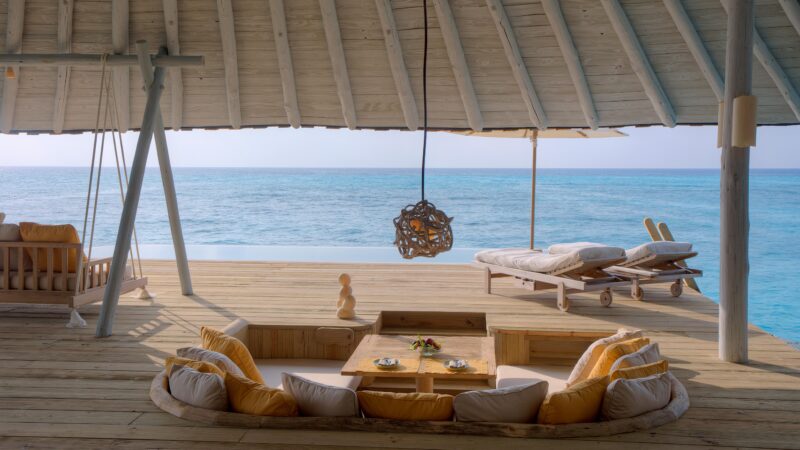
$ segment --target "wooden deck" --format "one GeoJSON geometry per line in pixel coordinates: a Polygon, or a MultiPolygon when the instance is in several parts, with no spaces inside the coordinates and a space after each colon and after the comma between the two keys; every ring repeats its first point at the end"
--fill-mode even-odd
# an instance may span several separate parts
{"type": "Polygon", "coordinates": [[[687,292],[682,299],[670,298],[665,288],[646,286],[646,302],[635,302],[624,292],[617,292],[612,308],[602,308],[593,293],[584,301],[576,294],[568,315],[557,311],[554,292],[527,296],[506,280],[495,281],[495,295],[484,295],[481,272],[466,266],[420,265],[349,265],[192,262],[195,296],[180,297],[174,262],[145,262],[145,272],[157,297],[153,302],[124,297],[118,309],[113,337],[99,340],[93,336],[99,310],[98,304],[81,309],[90,326],[79,331],[64,328],[69,315],[61,308],[0,305],[0,448],[124,449],[153,448],[231,449],[259,448],[429,448],[452,449],[515,448],[598,449],[688,447],[800,448],[800,351],[752,326],[750,331],[750,362],[747,366],[724,363],[717,359],[717,306],[703,296],[687,292]],[[588,330],[613,331],[620,326],[642,328],[659,343],[673,370],[689,390],[693,407],[678,422],[645,432],[581,440],[530,440],[428,435],[215,428],[185,422],[158,410],[147,398],[151,378],[161,369],[160,363],[177,348],[197,342],[200,325],[222,326],[239,317],[334,324],[339,272],[350,272],[359,316],[371,319],[381,310],[434,310],[485,311],[489,325],[550,330],[588,330]]]}

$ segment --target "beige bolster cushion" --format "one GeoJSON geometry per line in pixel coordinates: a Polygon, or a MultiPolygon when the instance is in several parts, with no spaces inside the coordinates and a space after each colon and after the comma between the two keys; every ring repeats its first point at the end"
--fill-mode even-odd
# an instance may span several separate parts
{"type": "Polygon", "coordinates": [[[641,366],[657,362],[662,359],[659,350],[658,343],[652,343],[643,347],[635,352],[621,357],[614,362],[609,373],[611,373],[619,369],[641,366]]]}
{"type": "Polygon", "coordinates": [[[327,385],[309,380],[297,375],[282,373],[282,388],[295,399],[301,415],[305,416],[326,417],[354,417],[360,415],[357,396],[354,390],[346,388],[327,385]]]}
{"type": "Polygon", "coordinates": [[[225,355],[218,352],[197,347],[185,347],[177,350],[177,356],[189,359],[209,362],[215,365],[225,372],[228,372],[241,377],[245,377],[240,368],[229,358],[225,355]]]}
{"type": "Polygon", "coordinates": [[[184,366],[174,366],[169,376],[169,386],[172,396],[179,400],[196,407],[213,410],[224,411],[228,409],[228,399],[224,380],[218,374],[212,373],[204,373],[192,368],[184,366]]]}
{"type": "Polygon", "coordinates": [[[604,396],[601,413],[603,418],[611,420],[628,418],[638,416],[645,413],[663,408],[669,403],[671,395],[671,385],[668,375],[665,373],[644,378],[632,379],[618,379],[612,382],[607,388],[604,396]]]}
{"type": "Polygon", "coordinates": [[[633,330],[619,329],[617,333],[606,338],[599,339],[590,345],[577,362],[567,380],[567,385],[569,386],[581,381],[587,379],[606,347],[615,343],[640,337],[642,336],[641,330],[633,330]]]}
{"type": "Polygon", "coordinates": [[[524,423],[535,422],[540,407],[547,395],[549,382],[541,380],[531,380],[531,384],[496,389],[465,392],[457,395],[454,399],[454,410],[457,421],[470,422],[487,422],[524,423]]]}

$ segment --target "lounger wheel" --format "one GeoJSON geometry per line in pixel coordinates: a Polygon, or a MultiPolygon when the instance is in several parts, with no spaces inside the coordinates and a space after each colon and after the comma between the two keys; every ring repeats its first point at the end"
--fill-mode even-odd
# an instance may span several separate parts
{"type": "Polygon", "coordinates": [[[613,299],[613,295],[611,291],[607,289],[600,293],[600,301],[601,305],[605,307],[609,307],[612,303],[613,299]]]}
{"type": "Polygon", "coordinates": [[[557,304],[558,309],[563,312],[567,312],[569,309],[570,305],[570,301],[568,297],[564,296],[563,297],[558,299],[557,304]]]}
{"type": "Polygon", "coordinates": [[[642,288],[638,286],[636,286],[631,288],[631,297],[636,300],[639,301],[643,300],[644,296],[644,292],[642,288]]]}
{"type": "Polygon", "coordinates": [[[677,281],[670,285],[670,292],[673,297],[678,297],[682,295],[683,289],[682,281],[681,280],[677,280],[677,281]]]}

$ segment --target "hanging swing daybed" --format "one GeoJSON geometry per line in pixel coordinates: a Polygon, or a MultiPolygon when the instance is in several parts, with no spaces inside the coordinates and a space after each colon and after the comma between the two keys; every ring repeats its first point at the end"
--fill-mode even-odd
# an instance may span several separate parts
{"type": "MultiPolygon", "coordinates": [[[[47,225],[30,222],[23,222],[18,224],[0,223],[0,303],[43,304],[54,304],[65,305],[72,309],[69,327],[84,327],[85,323],[76,310],[80,306],[102,300],[107,285],[112,258],[93,259],[94,234],[107,132],[111,135],[116,165],[120,197],[124,201],[128,175],[124,149],[119,129],[112,77],[108,76],[104,59],[101,80],[88,189],[84,215],[82,236],[78,236],[76,228],[72,225],[47,225]]],[[[131,264],[126,267],[120,291],[121,295],[141,288],[140,298],[149,298],[150,294],[146,290],[147,278],[143,276],[138,241],[134,232],[135,245],[131,249],[131,264]]]]}

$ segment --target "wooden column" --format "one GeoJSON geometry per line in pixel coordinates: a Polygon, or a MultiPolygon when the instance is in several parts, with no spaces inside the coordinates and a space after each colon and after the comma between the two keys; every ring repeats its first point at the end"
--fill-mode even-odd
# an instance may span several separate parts
{"type": "Polygon", "coordinates": [[[130,174],[129,184],[122,212],[106,288],[103,297],[103,302],[96,330],[96,337],[106,337],[112,335],[113,320],[120,293],[120,288],[123,278],[129,250],[144,177],[147,159],[159,110],[159,103],[163,88],[166,69],[159,67],[154,72],[154,80],[148,91],[146,106],[130,174]]]}
{"type": "Polygon", "coordinates": [[[738,0],[728,2],[727,38],[723,119],[719,126],[723,126],[722,143],[720,196],[720,301],[719,324],[719,358],[731,362],[746,362],[748,358],[748,285],[749,264],[748,259],[749,215],[749,147],[733,147],[732,140],[733,101],[737,97],[751,94],[754,27],[754,9],[752,0],[738,0]]]}
{"type": "Polygon", "coordinates": [[[530,228],[530,248],[534,250],[535,215],[535,205],[536,201],[535,197],[536,189],[537,163],[538,132],[538,130],[533,130],[533,134],[531,138],[532,148],[532,170],[531,193],[531,205],[530,228]]]}

